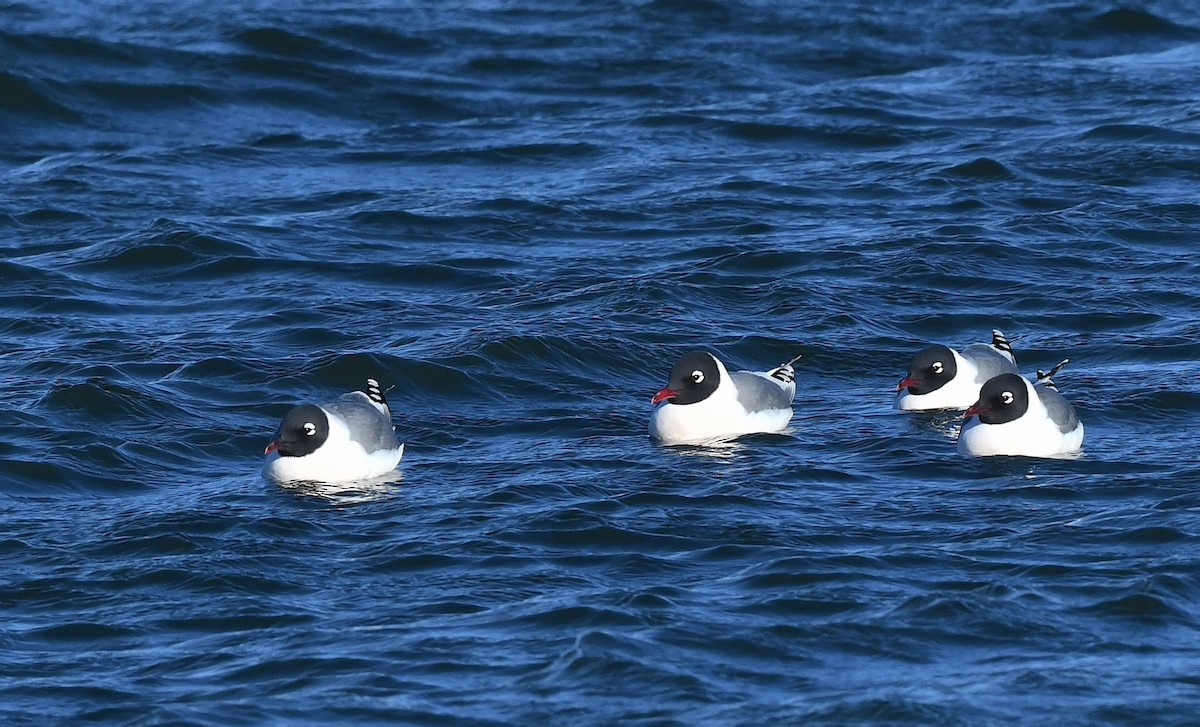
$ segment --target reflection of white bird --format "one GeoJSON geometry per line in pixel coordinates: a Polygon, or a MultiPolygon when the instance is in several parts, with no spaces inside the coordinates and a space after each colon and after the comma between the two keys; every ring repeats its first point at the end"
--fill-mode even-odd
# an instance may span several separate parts
{"type": "Polygon", "coordinates": [[[339,505],[352,505],[384,500],[395,496],[399,493],[403,477],[397,469],[391,473],[367,479],[343,482],[321,482],[309,480],[280,481],[279,485],[283,490],[296,495],[316,498],[339,505]]]}
{"type": "Polygon", "coordinates": [[[343,482],[371,478],[394,470],[402,457],[404,448],[396,437],[389,407],[377,381],[368,378],[366,391],[351,392],[321,406],[308,404],[295,407],[287,412],[274,437],[264,450],[267,457],[262,473],[271,479],[289,481],[343,482]]]}
{"type": "Polygon", "coordinates": [[[1008,455],[1039,457],[1051,457],[1075,453],[1081,448],[1084,437],[1084,428],[1071,404],[1061,395],[1051,379],[1068,361],[1064,360],[1047,375],[1039,371],[1037,384],[1015,374],[1007,373],[992,378],[982,387],[978,401],[967,410],[958,441],[959,453],[975,456],[1008,455]]]}
{"type": "Polygon", "coordinates": [[[977,400],[980,388],[989,379],[1002,373],[1018,373],[1010,343],[1001,331],[993,329],[991,344],[971,344],[960,353],[946,346],[938,344],[930,345],[915,355],[910,364],[909,373],[897,386],[896,408],[903,410],[965,409],[977,400]]]}
{"type": "Polygon", "coordinates": [[[791,406],[795,396],[795,373],[792,365],[798,358],[766,372],[729,372],[715,356],[701,351],[693,351],[684,355],[672,369],[667,386],[653,397],[652,404],[659,405],[653,412],[650,422],[650,434],[652,438],[665,444],[703,443],[732,438],[744,434],[781,431],[788,424],[792,416],[791,406]]]}

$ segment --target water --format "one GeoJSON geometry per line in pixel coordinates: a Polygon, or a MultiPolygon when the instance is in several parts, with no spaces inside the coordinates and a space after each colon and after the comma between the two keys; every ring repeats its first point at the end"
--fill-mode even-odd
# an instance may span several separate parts
{"type": "Polygon", "coordinates": [[[1055,4],[684,2],[593,3],[174,3],[0,3],[0,524],[0,718],[7,724],[804,724],[1193,724],[1200,699],[1195,428],[1200,424],[1200,268],[1194,246],[1200,222],[1200,16],[1190,2],[1055,4]],[[1073,359],[1057,380],[1087,426],[1084,457],[1070,461],[966,460],[955,455],[953,417],[896,415],[890,398],[909,356],[929,340],[960,346],[986,339],[993,325],[1011,335],[1027,371],[1073,359]],[[738,367],[765,368],[804,352],[792,429],[713,450],[657,448],[646,437],[650,400],[677,354],[701,346],[738,367]],[[338,396],[371,374],[388,384],[406,454],[397,479],[367,487],[282,487],[260,479],[261,451],[288,405],[338,396]]]}

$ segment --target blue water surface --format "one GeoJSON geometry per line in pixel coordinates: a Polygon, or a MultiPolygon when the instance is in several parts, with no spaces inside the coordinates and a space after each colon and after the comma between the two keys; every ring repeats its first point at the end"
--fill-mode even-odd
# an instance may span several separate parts
{"type": "Polygon", "coordinates": [[[0,722],[13,725],[504,724],[1080,724],[1195,724],[1200,700],[1200,476],[1194,433],[1200,422],[1200,12],[1193,3],[838,3],[707,0],[212,3],[0,3],[0,722]],[[984,342],[994,326],[1008,333],[1027,372],[1072,359],[1056,380],[1088,429],[1078,460],[964,459],[955,454],[955,415],[902,415],[891,410],[895,384],[923,344],[984,342]],[[651,398],[677,356],[695,347],[715,352],[732,367],[766,369],[803,352],[791,429],[713,449],[658,447],[646,437],[651,398]],[[259,477],[263,448],[289,405],[332,399],[370,375],[385,382],[407,452],[395,479],[340,487],[272,484],[259,477]]]}

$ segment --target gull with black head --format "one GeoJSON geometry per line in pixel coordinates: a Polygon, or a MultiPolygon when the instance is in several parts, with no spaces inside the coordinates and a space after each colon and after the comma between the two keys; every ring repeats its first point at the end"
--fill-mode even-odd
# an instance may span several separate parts
{"type": "Polygon", "coordinates": [[[667,386],[654,395],[651,403],[657,407],[651,415],[649,429],[651,438],[665,444],[699,444],[722,441],[746,434],[777,432],[785,429],[792,416],[792,404],[796,392],[794,364],[800,357],[765,372],[729,371],[719,359],[703,350],[684,354],[671,370],[667,386]]]}
{"type": "Polygon", "coordinates": [[[332,402],[319,405],[307,404],[294,407],[287,412],[273,438],[264,451],[267,457],[263,467],[263,476],[280,481],[344,482],[373,478],[394,470],[403,456],[404,445],[397,440],[389,406],[376,379],[367,379],[365,390],[347,393],[332,402]]]}
{"type": "Polygon", "coordinates": [[[960,353],[944,345],[933,344],[918,352],[911,361],[908,375],[898,383],[895,408],[903,411],[949,409],[965,409],[977,400],[981,386],[991,378],[1003,373],[1018,373],[1010,342],[1001,331],[993,329],[991,344],[971,344],[960,353]]]}
{"type": "Polygon", "coordinates": [[[989,456],[1002,455],[1040,457],[1056,457],[1073,454],[1081,449],[1084,437],[1084,427],[1073,407],[1060,393],[1051,378],[1069,362],[1067,358],[1048,373],[1038,372],[1038,381],[1034,383],[1016,374],[1006,373],[990,379],[982,388],[977,402],[967,409],[956,447],[960,453],[972,456],[989,456]]]}

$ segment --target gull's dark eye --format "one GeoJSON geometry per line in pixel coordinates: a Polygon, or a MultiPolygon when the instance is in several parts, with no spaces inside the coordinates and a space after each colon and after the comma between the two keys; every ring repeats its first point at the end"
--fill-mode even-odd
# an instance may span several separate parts
{"type": "Polygon", "coordinates": [[[1005,404],[1010,404],[1014,402],[1014,397],[1011,392],[1005,391],[1000,396],[1001,401],[1005,404]]]}
{"type": "Polygon", "coordinates": [[[940,362],[934,362],[931,366],[931,370],[936,374],[941,374],[944,370],[944,365],[940,362]]]}
{"type": "Polygon", "coordinates": [[[303,427],[305,434],[308,436],[314,436],[317,430],[316,426],[310,422],[306,422],[303,427]]]}
{"type": "Polygon", "coordinates": [[[691,375],[693,382],[698,384],[704,381],[704,376],[703,372],[699,370],[694,370],[691,375]]]}

